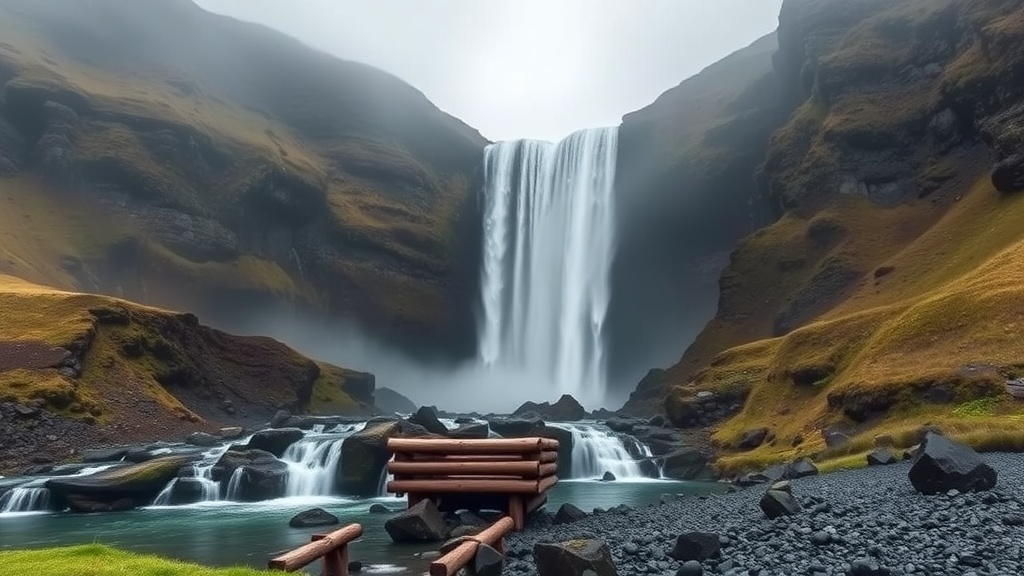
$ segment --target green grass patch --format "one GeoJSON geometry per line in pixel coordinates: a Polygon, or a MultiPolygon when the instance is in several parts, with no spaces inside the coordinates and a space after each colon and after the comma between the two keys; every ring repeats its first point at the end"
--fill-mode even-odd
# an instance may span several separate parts
{"type": "Polygon", "coordinates": [[[27,550],[0,551],[0,560],[5,576],[53,576],[64,575],[87,576],[268,576],[271,572],[238,567],[228,568],[213,568],[151,556],[121,551],[104,545],[87,545],[27,550]]]}

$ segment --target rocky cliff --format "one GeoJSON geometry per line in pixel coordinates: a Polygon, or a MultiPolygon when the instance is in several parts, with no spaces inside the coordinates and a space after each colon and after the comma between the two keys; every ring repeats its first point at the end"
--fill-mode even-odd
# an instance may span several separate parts
{"type": "Polygon", "coordinates": [[[469,353],[473,346],[472,298],[477,280],[474,254],[478,224],[467,193],[486,141],[474,130],[437,109],[418,91],[382,71],[327,56],[268,29],[209,14],[187,0],[61,2],[57,0],[1,0],[0,19],[0,271],[62,288],[118,295],[139,302],[192,311],[220,326],[242,326],[255,315],[296,314],[354,320],[375,334],[419,352],[469,353]]]}
{"type": "Polygon", "coordinates": [[[788,0],[782,10],[773,67],[785,98],[797,107],[770,139],[759,179],[761,191],[782,217],[738,243],[720,280],[719,310],[675,366],[648,379],[648,388],[667,392],[666,410],[677,426],[712,426],[724,469],[741,469],[792,456],[850,453],[867,448],[883,433],[887,442],[913,443],[918,427],[934,423],[983,447],[1006,446],[1008,428],[1024,411],[1013,393],[1024,359],[1019,332],[1024,293],[1019,286],[1024,239],[1018,227],[1022,198],[1020,131],[1024,120],[1024,5],[1012,0],[912,0],[892,1],[788,0]],[[742,442],[749,432],[764,428],[764,444],[742,442]]]}
{"type": "Polygon", "coordinates": [[[60,460],[89,445],[175,439],[197,430],[214,431],[223,426],[244,426],[268,421],[280,409],[306,413],[368,414],[374,412],[374,376],[312,361],[270,338],[235,336],[201,325],[193,314],[173,313],[103,296],[65,292],[35,285],[9,276],[0,276],[0,430],[5,440],[0,450],[0,472],[35,458],[38,462],[60,460]]]}

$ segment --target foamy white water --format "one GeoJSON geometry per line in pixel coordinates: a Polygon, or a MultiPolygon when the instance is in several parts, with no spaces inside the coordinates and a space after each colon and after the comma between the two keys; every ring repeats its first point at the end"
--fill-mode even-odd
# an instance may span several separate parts
{"type": "Polygon", "coordinates": [[[533,394],[544,391],[553,398],[569,392],[584,404],[596,405],[602,401],[605,389],[605,358],[604,325],[610,294],[610,269],[614,253],[615,231],[613,191],[618,137],[617,127],[582,130],[557,143],[523,140],[495,143],[485,149],[484,236],[479,333],[479,361],[492,372],[517,375],[533,394]]]}
{"type": "Polygon", "coordinates": [[[634,444],[634,449],[642,457],[650,457],[651,453],[649,448],[636,440],[618,435],[605,428],[593,425],[581,424],[552,423],[549,425],[571,431],[573,438],[572,461],[572,479],[590,479],[601,478],[605,472],[610,472],[619,480],[650,480],[643,472],[638,461],[634,459],[627,446],[627,442],[634,444]]]}

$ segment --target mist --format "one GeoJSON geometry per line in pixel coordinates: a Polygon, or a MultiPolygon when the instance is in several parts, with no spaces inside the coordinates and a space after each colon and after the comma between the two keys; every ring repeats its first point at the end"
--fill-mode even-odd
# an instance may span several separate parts
{"type": "MultiPolygon", "coordinates": [[[[418,405],[432,405],[442,410],[457,412],[510,413],[527,401],[553,402],[566,392],[540,374],[487,369],[472,359],[456,362],[415,358],[369,334],[353,322],[320,323],[285,313],[254,316],[243,326],[231,326],[230,331],[241,334],[269,336],[285,343],[307,356],[346,368],[375,374],[377,388],[387,387],[400,392],[418,405]]],[[[576,398],[589,412],[604,407],[615,409],[622,405],[635,382],[627,386],[618,386],[611,383],[603,398],[576,398]]]]}

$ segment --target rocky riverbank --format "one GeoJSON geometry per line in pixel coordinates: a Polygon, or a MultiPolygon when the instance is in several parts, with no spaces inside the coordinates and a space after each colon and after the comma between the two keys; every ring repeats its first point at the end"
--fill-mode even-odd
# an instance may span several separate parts
{"type": "Polygon", "coordinates": [[[506,576],[538,575],[535,544],[593,539],[605,542],[618,576],[644,575],[691,576],[718,574],[729,576],[852,575],[1007,576],[1024,573],[1024,456],[1013,454],[985,454],[984,459],[998,474],[998,483],[993,490],[965,493],[951,491],[931,496],[917,492],[909,480],[911,461],[792,480],[790,488],[802,509],[795,515],[768,519],[759,505],[766,487],[754,487],[729,494],[674,499],[642,508],[597,512],[571,523],[555,525],[550,515],[536,516],[530,529],[509,537],[506,576]],[[673,557],[680,534],[703,533],[714,535],[708,543],[695,536],[696,557],[707,556],[700,561],[682,562],[673,557]]]}

